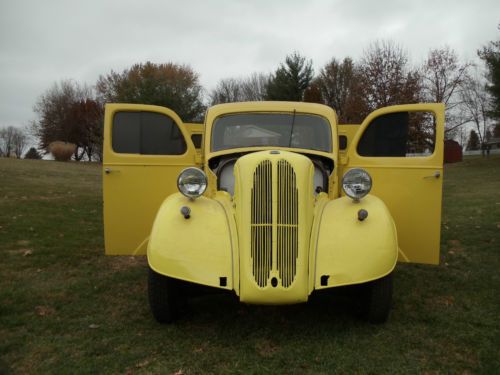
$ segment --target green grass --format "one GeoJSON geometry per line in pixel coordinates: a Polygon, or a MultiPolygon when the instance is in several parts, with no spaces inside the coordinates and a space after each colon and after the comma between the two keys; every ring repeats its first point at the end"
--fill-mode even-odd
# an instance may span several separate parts
{"type": "Polygon", "coordinates": [[[99,166],[86,164],[0,159],[0,373],[25,374],[105,373],[156,374],[238,373],[251,374],[271,373],[448,374],[500,373],[500,277],[500,157],[472,158],[458,164],[446,166],[440,266],[399,265],[395,275],[394,307],[388,324],[376,326],[357,320],[339,299],[320,297],[304,305],[280,307],[243,306],[229,296],[210,296],[191,301],[183,318],[176,325],[158,325],[150,314],[146,296],[146,264],[144,258],[106,257],[103,250],[101,182],[99,166]]]}

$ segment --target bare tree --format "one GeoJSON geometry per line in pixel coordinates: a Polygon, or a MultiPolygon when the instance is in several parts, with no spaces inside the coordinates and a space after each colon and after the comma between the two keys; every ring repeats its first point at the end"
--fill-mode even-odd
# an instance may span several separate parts
{"type": "Polygon", "coordinates": [[[466,119],[474,124],[479,138],[480,144],[483,144],[485,140],[486,134],[491,124],[488,117],[489,111],[489,96],[486,90],[485,82],[481,79],[479,74],[476,71],[476,74],[467,78],[463,85],[463,89],[461,91],[461,99],[463,103],[464,113],[466,119]]]}
{"type": "Polygon", "coordinates": [[[425,101],[443,103],[446,105],[446,126],[445,133],[449,137],[453,136],[454,130],[468,122],[468,118],[463,116],[463,111],[461,107],[463,103],[463,98],[462,91],[469,77],[468,76],[472,63],[468,62],[461,63],[456,52],[446,45],[445,47],[437,49],[431,49],[425,62],[422,67],[423,91],[423,98],[425,101]]]}
{"type": "Polygon", "coordinates": [[[269,80],[269,76],[262,73],[254,73],[249,77],[242,80],[243,100],[248,101],[260,101],[264,100],[267,90],[267,85],[269,80]]]}
{"type": "Polygon", "coordinates": [[[219,81],[215,89],[211,91],[210,98],[211,104],[213,105],[221,103],[226,103],[242,101],[243,93],[241,80],[233,78],[227,78],[219,81]]]}
{"type": "Polygon", "coordinates": [[[391,41],[376,41],[369,46],[365,51],[360,63],[360,79],[362,84],[362,88],[369,111],[382,107],[398,104],[418,102],[420,98],[421,84],[420,74],[416,69],[412,69],[409,65],[409,59],[407,54],[402,47],[391,41]]]}
{"type": "Polygon", "coordinates": [[[12,150],[13,144],[12,146],[13,131],[14,127],[8,127],[0,129],[0,156],[2,156],[9,157],[12,150]]]}
{"type": "Polygon", "coordinates": [[[13,138],[13,151],[16,157],[19,159],[21,158],[28,144],[28,137],[26,131],[23,129],[15,129],[14,135],[13,138]]]}
{"type": "Polygon", "coordinates": [[[222,103],[245,101],[260,101],[265,99],[267,84],[269,78],[265,75],[261,73],[254,73],[247,78],[226,78],[219,81],[216,87],[210,94],[210,99],[211,105],[222,103]]]}
{"type": "Polygon", "coordinates": [[[24,129],[17,128],[12,126],[0,129],[0,156],[9,157],[14,156],[20,159],[27,145],[28,137],[24,129]]]}
{"type": "Polygon", "coordinates": [[[319,89],[321,98],[321,102],[335,109],[339,117],[339,121],[343,123],[360,123],[369,112],[359,83],[360,79],[360,72],[353,62],[351,58],[347,57],[341,63],[334,58],[328,63],[323,68],[320,73],[311,86],[319,89]]]}

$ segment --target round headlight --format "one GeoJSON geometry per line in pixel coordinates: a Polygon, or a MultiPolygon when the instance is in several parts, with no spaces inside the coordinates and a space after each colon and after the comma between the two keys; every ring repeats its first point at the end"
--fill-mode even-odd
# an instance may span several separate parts
{"type": "Polygon", "coordinates": [[[178,188],[181,193],[185,196],[189,198],[197,198],[202,195],[205,191],[207,186],[207,178],[204,172],[197,168],[191,167],[183,170],[180,174],[177,181],[178,188]]]}
{"type": "Polygon", "coordinates": [[[369,193],[371,189],[372,185],[372,180],[370,175],[365,170],[358,168],[354,168],[356,169],[351,169],[344,174],[342,181],[342,187],[346,195],[355,200],[358,201],[369,193]]]}

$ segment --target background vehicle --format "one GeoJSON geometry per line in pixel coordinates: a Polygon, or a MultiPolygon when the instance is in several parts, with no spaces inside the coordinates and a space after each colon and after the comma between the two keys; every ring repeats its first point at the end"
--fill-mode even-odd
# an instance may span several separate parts
{"type": "Polygon", "coordinates": [[[176,114],[167,108],[146,105],[110,104],[106,105],[104,151],[104,210],[106,255],[147,255],[149,267],[149,298],[153,314],[158,321],[169,322],[177,317],[182,285],[192,283],[233,291],[243,303],[284,304],[305,302],[313,291],[340,286],[362,284],[366,292],[363,298],[366,314],[370,321],[379,322],[386,320],[390,310],[392,291],[392,273],[397,261],[438,264],[439,256],[443,147],[444,106],[440,104],[420,104],[386,107],[371,113],[360,126],[337,125],[335,112],[327,106],[308,103],[276,102],[253,102],[218,105],[209,109],[205,119],[201,151],[197,152],[191,138],[192,133],[176,114]]]}

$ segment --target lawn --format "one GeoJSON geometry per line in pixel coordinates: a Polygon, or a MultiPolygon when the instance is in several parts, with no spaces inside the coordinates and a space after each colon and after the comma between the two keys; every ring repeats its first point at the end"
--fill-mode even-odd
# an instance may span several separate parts
{"type": "Polygon", "coordinates": [[[342,297],[321,296],[304,305],[281,307],[246,306],[225,295],[207,296],[190,302],[187,312],[176,325],[159,325],[151,318],[146,295],[146,263],[144,258],[105,257],[103,247],[101,181],[100,166],[86,164],[0,159],[0,374],[79,373],[161,374],[236,373],[252,374],[271,373],[358,373],[387,374],[402,373],[453,374],[500,373],[500,157],[472,158],[445,168],[440,266],[399,265],[395,274],[394,309],[386,325],[371,325],[357,319],[342,302],[342,297]]]}

